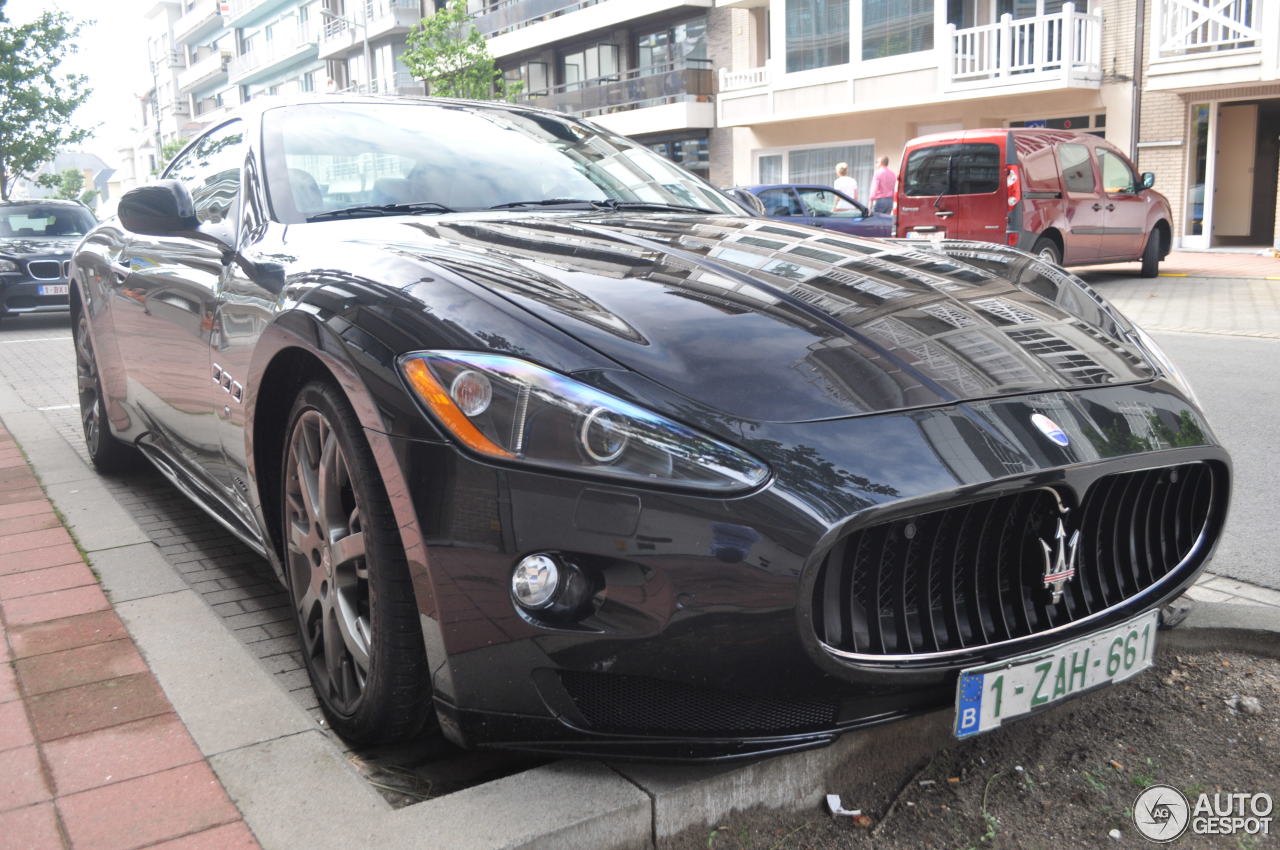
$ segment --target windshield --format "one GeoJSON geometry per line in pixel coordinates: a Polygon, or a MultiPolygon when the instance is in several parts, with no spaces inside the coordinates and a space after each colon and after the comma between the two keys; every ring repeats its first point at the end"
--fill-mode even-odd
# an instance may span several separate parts
{"type": "Polygon", "coordinates": [[[77,206],[33,203],[29,204],[7,205],[0,209],[0,238],[62,238],[83,236],[97,223],[89,209],[77,206]]]}
{"type": "Polygon", "coordinates": [[[300,105],[271,110],[264,117],[264,137],[270,201],[277,220],[294,224],[334,210],[404,204],[435,204],[446,209],[418,208],[415,212],[471,211],[525,203],[559,203],[571,200],[617,203],[647,203],[697,208],[739,216],[742,209],[719,191],[645,147],[565,117],[497,108],[411,103],[338,103],[300,105]]]}

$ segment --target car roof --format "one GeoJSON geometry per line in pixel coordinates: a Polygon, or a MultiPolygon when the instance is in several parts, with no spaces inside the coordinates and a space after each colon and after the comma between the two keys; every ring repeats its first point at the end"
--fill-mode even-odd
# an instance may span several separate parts
{"type": "Polygon", "coordinates": [[[27,198],[23,199],[11,199],[7,201],[0,201],[0,207],[37,204],[45,204],[74,207],[88,209],[85,205],[75,200],[48,198],[27,198]]]}

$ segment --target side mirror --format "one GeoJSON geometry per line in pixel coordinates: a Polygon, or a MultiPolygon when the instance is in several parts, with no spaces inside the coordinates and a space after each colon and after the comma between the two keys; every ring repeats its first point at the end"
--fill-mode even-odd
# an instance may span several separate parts
{"type": "Polygon", "coordinates": [[[1141,174],[1140,189],[1143,190],[1151,189],[1154,186],[1155,176],[1153,172],[1145,172],[1141,174]]]}
{"type": "Polygon", "coordinates": [[[162,180],[153,184],[136,188],[125,193],[120,199],[117,210],[121,222],[127,230],[143,235],[162,236],[195,231],[199,226],[190,194],[182,183],[176,180],[162,180]]]}
{"type": "Polygon", "coordinates": [[[752,216],[764,217],[768,214],[762,201],[753,193],[745,189],[739,188],[735,188],[726,191],[730,196],[752,216]]]}

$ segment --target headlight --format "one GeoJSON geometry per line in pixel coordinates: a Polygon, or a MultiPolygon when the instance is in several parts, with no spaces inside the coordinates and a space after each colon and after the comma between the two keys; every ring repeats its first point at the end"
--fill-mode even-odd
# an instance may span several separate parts
{"type": "Polygon", "coordinates": [[[1132,325],[1135,334],[1141,346],[1152,361],[1157,370],[1171,382],[1175,384],[1193,404],[1203,412],[1203,406],[1183,374],[1176,366],[1155,340],[1137,325],[1132,325]]]}
{"type": "Polygon", "coordinates": [[[5,259],[0,259],[0,273],[9,272],[15,272],[19,270],[18,266],[14,261],[5,259]]]}
{"type": "Polygon", "coordinates": [[[726,493],[751,489],[766,481],[769,471],[764,464],[739,450],[633,404],[526,361],[494,354],[449,351],[412,353],[401,358],[400,365],[410,387],[447,431],[470,450],[491,458],[582,474],[726,493]]]}

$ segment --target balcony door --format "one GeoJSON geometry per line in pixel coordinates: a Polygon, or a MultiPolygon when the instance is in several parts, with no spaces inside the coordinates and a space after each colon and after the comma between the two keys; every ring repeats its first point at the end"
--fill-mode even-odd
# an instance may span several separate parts
{"type": "Polygon", "coordinates": [[[1270,245],[1273,241],[1277,171],[1280,166],[1280,98],[1260,101],[1193,104],[1190,109],[1187,180],[1183,216],[1182,244],[1189,248],[1270,245]]]}

